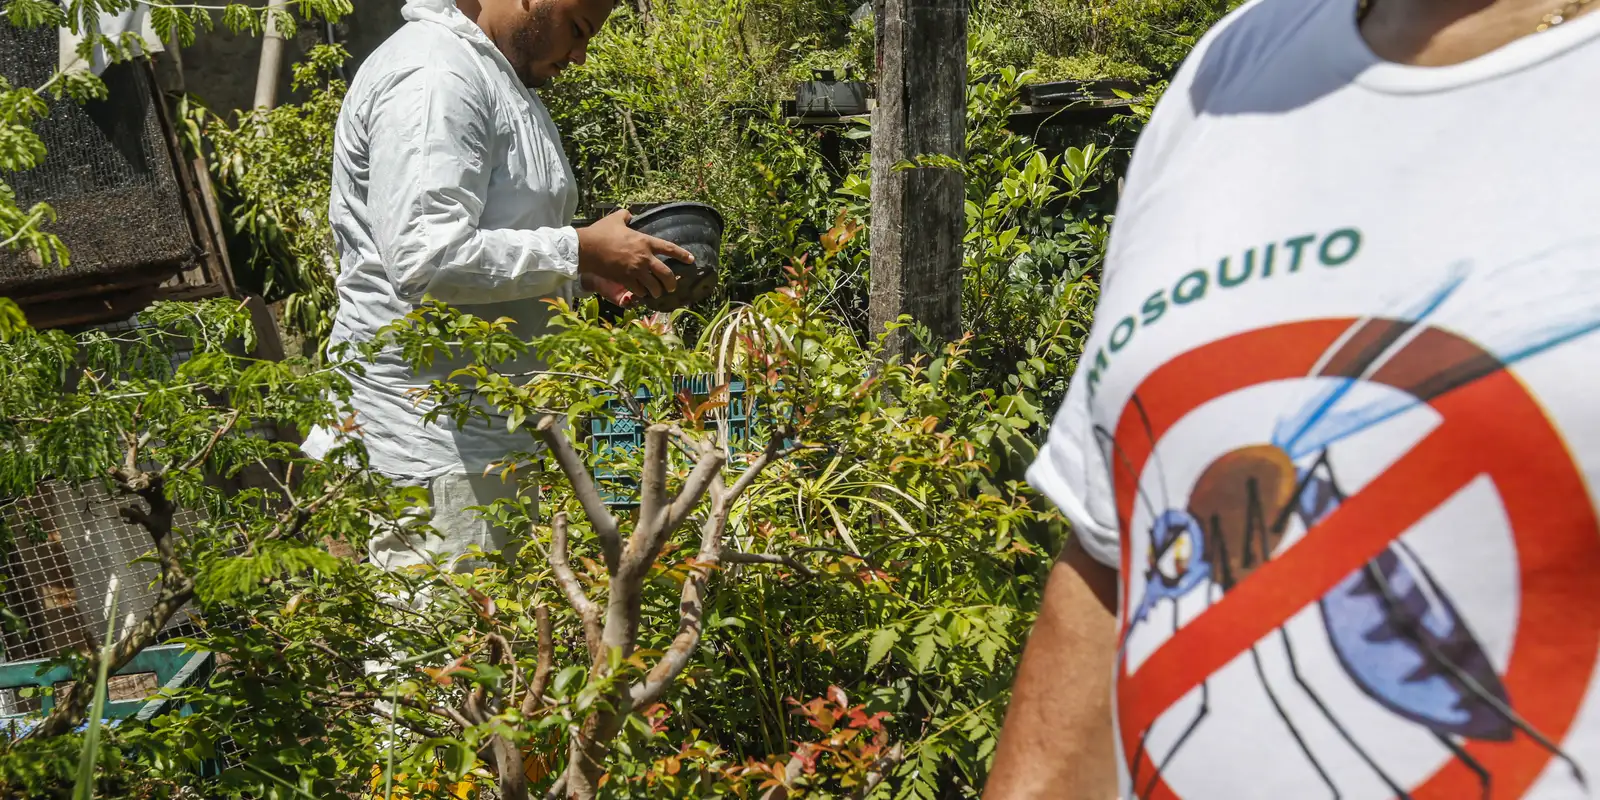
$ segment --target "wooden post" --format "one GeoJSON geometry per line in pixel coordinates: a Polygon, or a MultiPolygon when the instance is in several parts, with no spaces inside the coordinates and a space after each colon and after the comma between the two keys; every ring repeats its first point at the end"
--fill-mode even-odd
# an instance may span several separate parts
{"type": "MultiPolygon", "coordinates": [[[[875,0],[879,96],[872,123],[872,245],[869,319],[874,332],[906,313],[945,341],[961,335],[962,247],[965,226],[963,176],[954,170],[934,167],[899,169],[895,167],[924,154],[964,159],[967,24],[969,0],[875,0]]],[[[904,330],[890,337],[888,357],[907,354],[909,339],[904,330]]]]}

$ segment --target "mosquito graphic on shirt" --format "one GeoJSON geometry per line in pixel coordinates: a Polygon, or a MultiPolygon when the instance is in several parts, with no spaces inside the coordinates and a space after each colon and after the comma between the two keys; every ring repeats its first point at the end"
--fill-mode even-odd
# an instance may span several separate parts
{"type": "MultiPolygon", "coordinates": [[[[1348,498],[1333,467],[1335,446],[1448,392],[1600,329],[1600,287],[1554,287],[1550,305],[1537,314],[1505,313],[1479,344],[1438,328],[1469,274],[1459,266],[1405,309],[1357,321],[1324,353],[1307,377],[1313,389],[1303,403],[1278,417],[1269,443],[1240,447],[1215,458],[1196,479],[1184,508],[1166,502],[1165,480],[1148,417],[1138,396],[1131,397],[1125,413],[1137,414],[1149,443],[1160,497],[1150,497],[1138,475],[1129,475],[1151,523],[1144,532],[1149,544],[1143,595],[1130,599],[1127,635],[1139,626],[1160,625],[1158,611],[1170,605],[1172,632],[1180,628],[1179,599],[1198,594],[1208,606],[1272,558],[1296,520],[1308,531],[1335,511],[1348,498]],[[1396,390],[1377,399],[1356,389],[1379,375],[1396,390]]],[[[1565,763],[1575,781],[1587,790],[1587,777],[1568,753],[1520,716],[1485,651],[1446,592],[1412,548],[1398,538],[1380,554],[1352,572],[1316,602],[1322,623],[1342,672],[1389,713],[1426,729],[1448,752],[1476,775],[1484,798],[1489,798],[1494,776],[1468,753],[1464,741],[1506,741],[1521,732],[1565,763]]],[[[1399,798],[1410,797],[1302,674],[1289,630],[1281,627],[1249,649],[1257,679],[1300,751],[1336,799],[1341,791],[1282,704],[1283,692],[1300,690],[1367,767],[1399,798]],[[1275,685],[1264,668],[1260,651],[1275,639],[1286,657],[1294,686],[1275,685]]],[[[1189,720],[1156,721],[1140,732],[1138,749],[1130,760],[1135,796],[1145,797],[1210,713],[1210,678],[1200,685],[1199,708],[1189,720]],[[1154,774],[1137,775],[1152,731],[1160,724],[1181,726],[1167,753],[1150,753],[1154,774]]],[[[1096,437],[1111,468],[1132,471],[1108,430],[1097,426],[1096,437]]]]}

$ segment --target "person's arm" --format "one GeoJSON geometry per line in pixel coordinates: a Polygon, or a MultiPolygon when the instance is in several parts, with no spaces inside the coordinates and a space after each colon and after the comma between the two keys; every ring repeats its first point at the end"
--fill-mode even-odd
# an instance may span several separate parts
{"type": "Polygon", "coordinates": [[[586,288],[602,291],[615,300],[626,290],[653,296],[674,289],[676,276],[656,256],[667,255],[692,263],[693,256],[678,246],[627,228],[627,214],[613,215],[580,233],[571,227],[485,229],[480,226],[493,165],[493,110],[482,86],[443,65],[421,68],[396,77],[374,99],[368,113],[370,186],[366,200],[380,255],[400,299],[416,304],[426,295],[451,304],[476,304],[549,295],[581,274],[586,288]]]}
{"type": "Polygon", "coordinates": [[[1091,558],[1073,536],[1058,558],[1046,587],[1042,608],[1027,643],[984,796],[985,800],[1018,800],[1041,798],[1056,800],[1112,800],[1117,794],[1117,777],[1112,721],[1112,681],[1116,642],[1116,572],[1091,558]]]}

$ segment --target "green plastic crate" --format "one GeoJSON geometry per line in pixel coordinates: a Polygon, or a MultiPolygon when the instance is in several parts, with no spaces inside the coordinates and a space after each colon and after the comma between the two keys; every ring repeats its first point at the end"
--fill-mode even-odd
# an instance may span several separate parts
{"type": "MultiPolygon", "coordinates": [[[[185,645],[158,645],[147,648],[136,655],[116,675],[121,676],[154,673],[159,691],[151,697],[109,701],[105,704],[104,718],[111,722],[127,719],[150,720],[173,709],[173,700],[163,697],[161,691],[191,686],[208,678],[214,666],[214,659],[210,653],[187,651],[185,645]]],[[[0,717],[0,726],[24,732],[51,712],[53,705],[52,693],[46,690],[73,677],[66,666],[47,667],[47,659],[0,663],[0,689],[40,689],[40,710],[0,717]]]]}
{"type": "MultiPolygon", "coordinates": [[[[609,450],[636,451],[643,446],[645,426],[632,413],[628,405],[618,397],[607,401],[607,409],[613,418],[597,418],[590,421],[588,445],[591,452],[601,456],[609,450]]],[[[745,402],[745,383],[739,380],[731,380],[728,387],[729,404],[726,410],[731,442],[736,444],[751,440],[754,415],[753,402],[748,409],[745,402]]],[[[595,474],[602,496],[609,507],[632,507],[638,504],[636,479],[602,467],[595,474]]],[[[674,395],[687,390],[697,402],[703,402],[716,386],[710,374],[674,377],[674,395]]],[[[642,405],[653,397],[648,389],[639,388],[634,396],[642,405]]]]}

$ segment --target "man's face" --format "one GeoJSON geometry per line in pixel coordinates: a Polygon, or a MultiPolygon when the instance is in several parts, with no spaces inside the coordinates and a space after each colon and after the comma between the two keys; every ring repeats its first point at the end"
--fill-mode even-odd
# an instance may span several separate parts
{"type": "Polygon", "coordinates": [[[612,0],[518,0],[512,3],[509,36],[510,41],[500,46],[523,81],[530,86],[543,86],[569,65],[585,63],[587,43],[603,26],[612,9],[612,0]]]}

